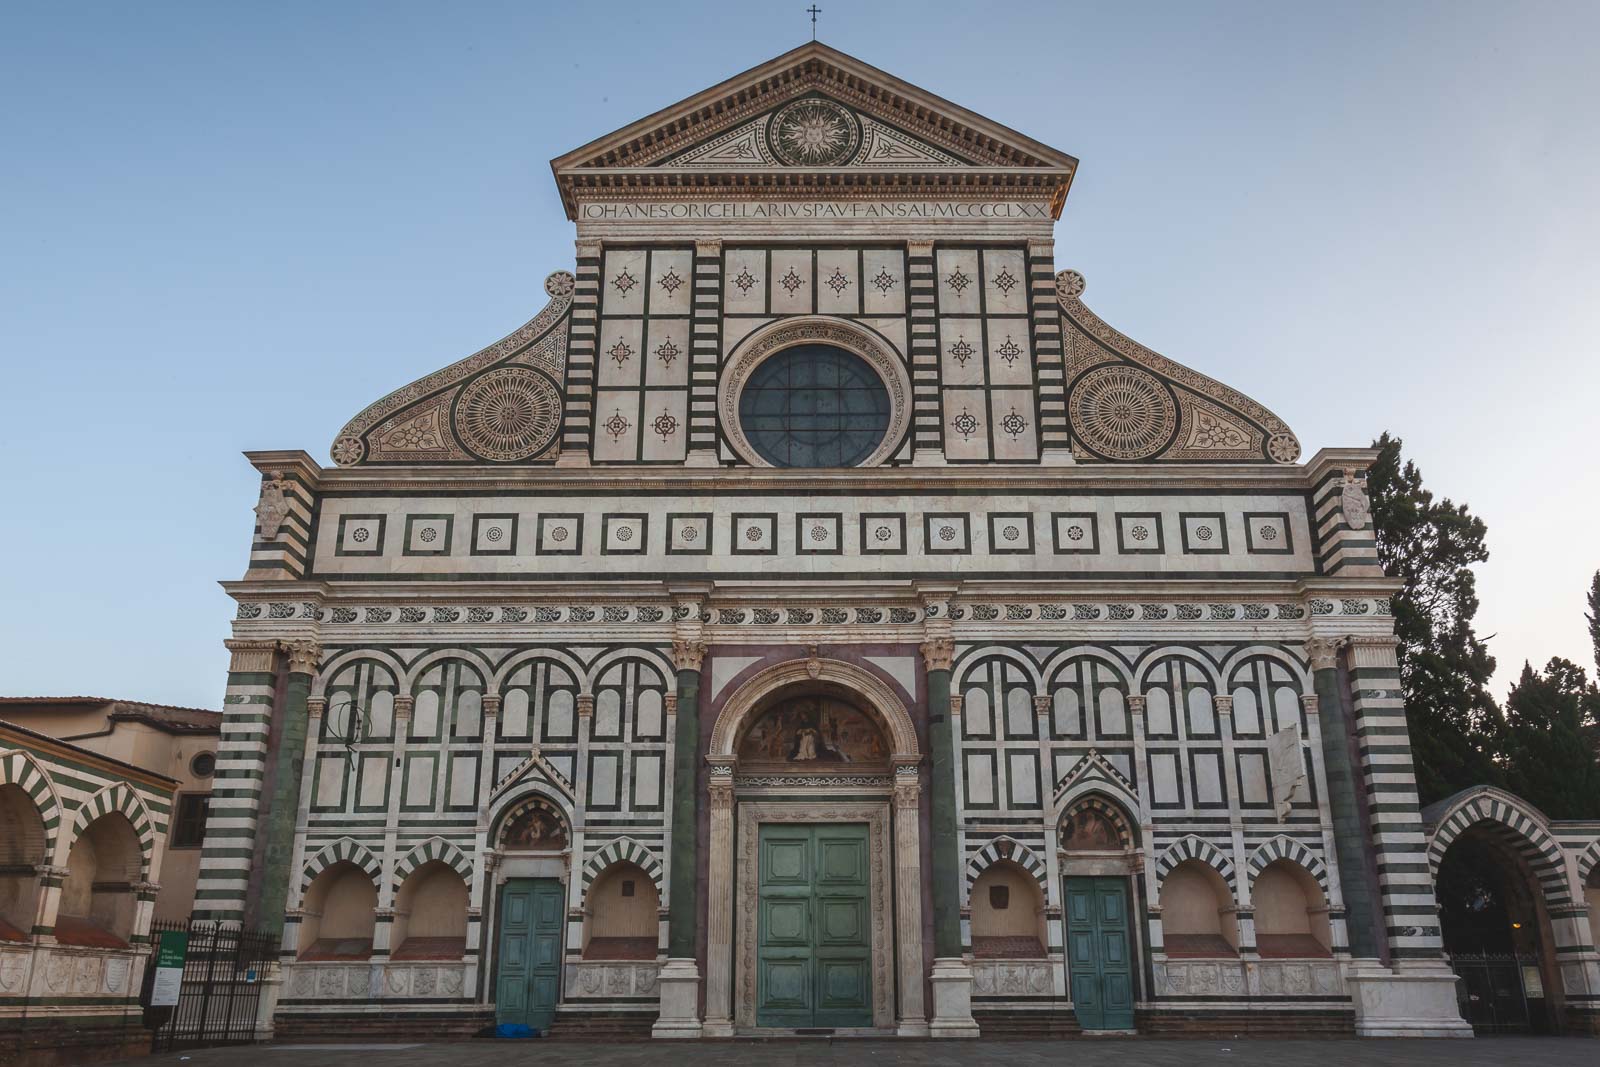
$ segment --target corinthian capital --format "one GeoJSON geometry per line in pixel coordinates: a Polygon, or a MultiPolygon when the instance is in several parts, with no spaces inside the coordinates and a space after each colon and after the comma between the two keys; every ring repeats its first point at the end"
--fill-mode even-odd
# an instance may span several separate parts
{"type": "Polygon", "coordinates": [[[949,637],[932,637],[920,644],[920,651],[923,657],[928,671],[948,671],[952,668],[954,650],[953,639],[949,637]]]}
{"type": "Polygon", "coordinates": [[[673,659],[676,669],[683,670],[700,671],[703,660],[706,653],[706,647],[704,643],[696,641],[673,641],[673,659]]]}
{"type": "Polygon", "coordinates": [[[1336,642],[1322,638],[1316,638],[1306,642],[1305,649],[1310,660],[1313,671],[1336,668],[1338,648],[1336,642]]]}
{"type": "Polygon", "coordinates": [[[320,657],[320,647],[316,642],[307,640],[283,642],[282,649],[288,655],[290,673],[314,674],[320,657]]]}

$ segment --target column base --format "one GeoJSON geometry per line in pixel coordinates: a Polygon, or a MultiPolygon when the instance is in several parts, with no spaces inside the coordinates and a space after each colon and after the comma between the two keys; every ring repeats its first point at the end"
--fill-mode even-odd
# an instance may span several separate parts
{"type": "Polygon", "coordinates": [[[688,452],[684,461],[684,467],[711,468],[719,467],[720,463],[716,451],[711,449],[693,449],[688,452]]]}
{"type": "Polygon", "coordinates": [[[581,452],[570,452],[564,451],[558,454],[554,466],[559,467],[589,467],[590,463],[588,455],[581,452]]]}
{"type": "Polygon", "coordinates": [[[660,1009],[658,1018],[652,1027],[651,1036],[655,1038],[698,1038],[703,1036],[703,1029],[698,1013],[699,985],[700,979],[696,960],[691,958],[667,959],[659,974],[660,1009]]]}
{"type": "Polygon", "coordinates": [[[931,449],[918,449],[913,451],[912,466],[920,467],[943,466],[948,465],[947,460],[942,451],[931,449]]]}
{"type": "Polygon", "coordinates": [[[931,977],[934,1003],[934,1017],[929,1027],[928,1036],[935,1038],[961,1039],[979,1037],[979,1028],[972,1014],[971,1004],[973,977],[970,966],[959,956],[934,959],[931,977]]]}
{"type": "Polygon", "coordinates": [[[707,1038],[731,1038],[735,1036],[735,1030],[731,1019],[712,1019],[708,1018],[703,1025],[701,1036],[707,1038]]]}
{"type": "Polygon", "coordinates": [[[1047,448],[1042,451],[1040,459],[1040,466],[1071,466],[1076,465],[1076,459],[1070,448],[1047,448]]]}
{"type": "Polygon", "coordinates": [[[1473,1037],[1472,1028],[1459,1014],[1456,997],[1457,976],[1441,961],[1402,963],[1388,969],[1374,960],[1355,960],[1346,968],[1345,981],[1355,1007],[1357,1036],[1369,1037],[1473,1037]]]}

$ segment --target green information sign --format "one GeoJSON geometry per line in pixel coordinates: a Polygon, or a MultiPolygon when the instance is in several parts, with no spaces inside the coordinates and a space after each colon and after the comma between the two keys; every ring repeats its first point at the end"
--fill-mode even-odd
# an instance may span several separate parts
{"type": "Polygon", "coordinates": [[[165,931],[160,933],[155,962],[156,969],[150,1002],[152,1007],[171,1007],[177,1005],[181,988],[189,935],[187,931],[165,931]]]}

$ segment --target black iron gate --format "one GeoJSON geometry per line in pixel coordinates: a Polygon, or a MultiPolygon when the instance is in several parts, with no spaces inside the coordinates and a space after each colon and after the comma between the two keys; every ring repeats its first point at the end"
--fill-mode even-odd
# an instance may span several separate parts
{"type": "Polygon", "coordinates": [[[1546,1028],[1545,994],[1537,955],[1517,953],[1453,953],[1449,959],[1458,978],[1458,1002],[1463,1018],[1473,1026],[1475,1032],[1483,1034],[1540,1032],[1546,1028]]]}
{"type": "MultiPolygon", "coordinates": [[[[214,1045],[245,1044],[255,1040],[262,982],[276,955],[276,946],[269,934],[208,922],[153,922],[151,939],[158,947],[162,931],[188,932],[187,952],[177,1006],[167,1009],[150,1009],[169,1013],[154,1032],[153,1052],[214,1045]]],[[[149,970],[155,969],[153,956],[149,970]]]]}

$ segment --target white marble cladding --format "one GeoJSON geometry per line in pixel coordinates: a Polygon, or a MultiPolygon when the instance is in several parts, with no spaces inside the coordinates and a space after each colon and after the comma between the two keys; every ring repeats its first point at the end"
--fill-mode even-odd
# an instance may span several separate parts
{"type": "Polygon", "coordinates": [[[1330,959],[1300,959],[1245,961],[1239,960],[1175,960],[1158,958],[1153,964],[1155,994],[1160,997],[1192,996],[1201,998],[1298,996],[1339,997],[1344,994],[1341,963],[1330,959]]]}
{"type": "Polygon", "coordinates": [[[606,1000],[631,997],[653,998],[659,996],[657,981],[662,964],[659,960],[645,961],[575,961],[565,964],[565,999],[569,1001],[589,999],[606,1000]]]}
{"type": "Polygon", "coordinates": [[[603,573],[612,576],[869,572],[875,576],[939,571],[970,576],[986,573],[1148,573],[1192,577],[1210,574],[1312,572],[1314,564],[1304,496],[1288,493],[1217,495],[1157,494],[855,495],[724,494],[655,496],[326,497],[322,503],[314,568],[317,576],[467,574],[517,576],[603,573]]]}
{"type": "Polygon", "coordinates": [[[138,995],[148,954],[146,949],[110,949],[57,945],[9,945],[0,950],[0,1001],[26,997],[42,1003],[69,1004],[74,1014],[82,1014],[82,1008],[74,1002],[83,997],[83,1008],[113,999],[115,1010],[122,1011],[126,999],[138,995]]]}
{"type": "Polygon", "coordinates": [[[312,1000],[449,999],[468,995],[469,969],[476,965],[474,960],[455,962],[365,962],[353,963],[331,962],[298,962],[285,964],[285,999],[312,1000]]]}

